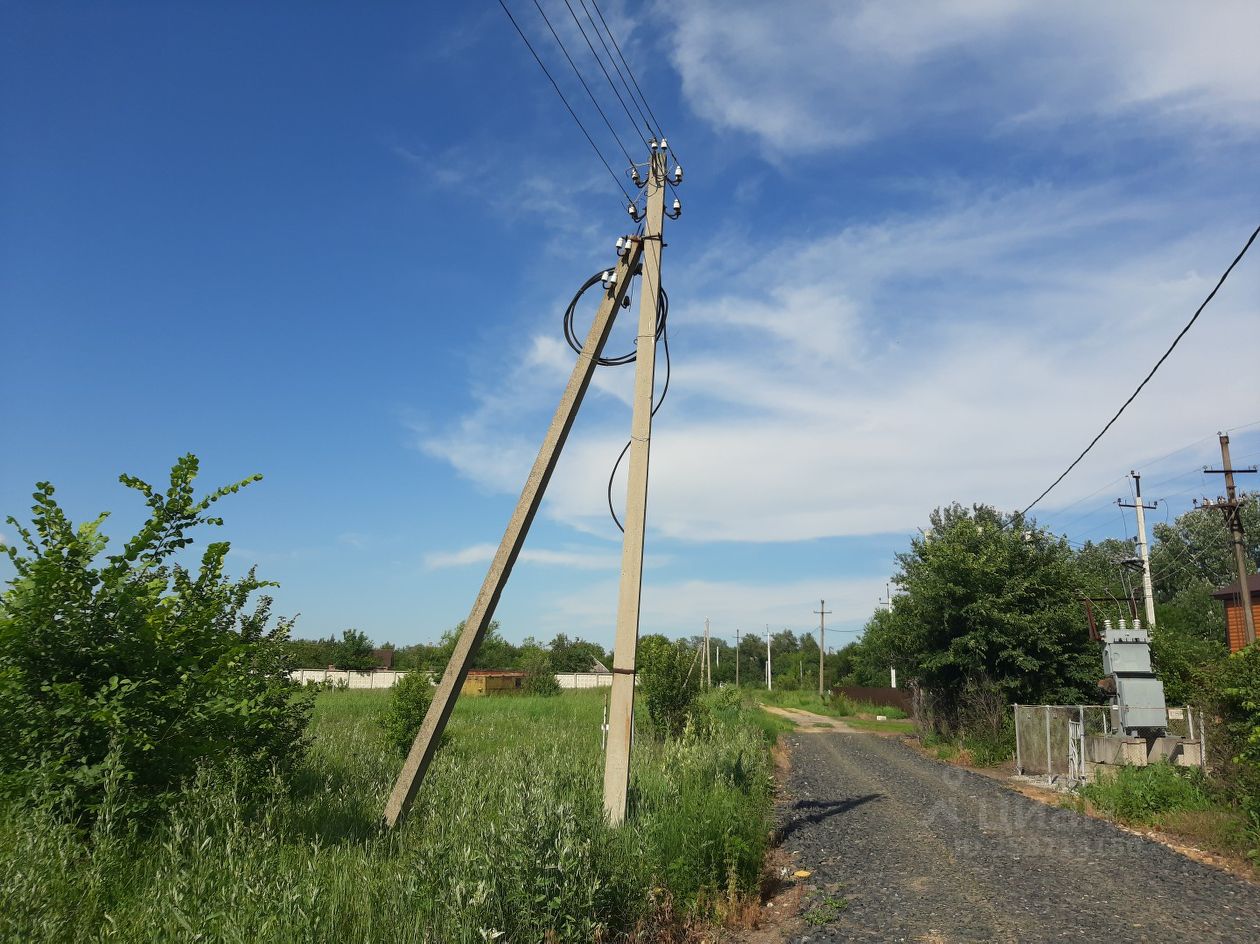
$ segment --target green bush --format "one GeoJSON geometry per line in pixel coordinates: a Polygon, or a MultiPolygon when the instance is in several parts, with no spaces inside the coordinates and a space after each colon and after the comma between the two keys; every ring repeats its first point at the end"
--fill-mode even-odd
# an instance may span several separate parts
{"type": "Polygon", "coordinates": [[[1122,766],[1113,775],[1103,776],[1082,788],[1082,794],[1100,809],[1125,822],[1144,825],[1152,824],[1161,814],[1207,809],[1212,805],[1201,774],[1198,770],[1182,770],[1167,763],[1158,763],[1143,767],[1122,766]]]}
{"type": "Polygon", "coordinates": [[[27,792],[34,784],[58,796],[67,813],[90,815],[102,803],[108,786],[116,796],[117,816],[130,816],[189,781],[201,765],[226,764],[243,769],[261,782],[275,768],[286,772],[302,754],[310,701],[297,695],[282,646],[290,625],[284,619],[268,630],[270,598],[263,596],[250,609],[250,597],[266,585],[253,574],[232,582],[223,573],[228,543],[208,543],[195,572],[176,562],[196,526],[223,524],[207,510],[220,498],[260,478],[256,476],[198,499],[193,493],[198,461],[189,454],[175,463],[166,492],[125,474],[121,483],[145,496],[150,517],[117,554],[103,556],[109,540],[100,532],[106,514],[75,528],[55,500],[51,484],[37,485],[30,529],[9,517],[24,548],[5,548],[16,572],[0,599],[0,789],[13,795],[27,792]]]}
{"type": "Polygon", "coordinates": [[[553,664],[549,655],[541,649],[528,651],[522,661],[522,668],[525,673],[524,688],[527,694],[548,697],[560,694],[561,688],[556,678],[553,664]]]}
{"type": "Polygon", "coordinates": [[[694,670],[694,651],[689,644],[681,640],[673,643],[658,637],[647,637],[640,644],[639,658],[641,691],[652,725],[659,734],[665,737],[679,737],[695,714],[699,692],[699,672],[694,670]]]}
{"type": "MultiPolygon", "coordinates": [[[[399,678],[390,690],[389,706],[378,721],[385,733],[388,742],[402,757],[407,755],[433,700],[434,689],[424,671],[411,671],[399,678]]],[[[444,731],[443,740],[448,735],[444,731]]]]}

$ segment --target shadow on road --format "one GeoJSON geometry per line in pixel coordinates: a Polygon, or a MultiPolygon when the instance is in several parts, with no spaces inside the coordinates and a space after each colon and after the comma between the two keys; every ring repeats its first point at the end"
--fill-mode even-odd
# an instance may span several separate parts
{"type": "Polygon", "coordinates": [[[794,803],[789,809],[791,820],[779,830],[777,839],[781,842],[785,840],[801,827],[814,824],[849,811],[874,800],[884,798],[885,794],[870,794],[838,801],[827,801],[805,800],[794,803]],[[805,815],[798,815],[806,810],[805,815]]]}

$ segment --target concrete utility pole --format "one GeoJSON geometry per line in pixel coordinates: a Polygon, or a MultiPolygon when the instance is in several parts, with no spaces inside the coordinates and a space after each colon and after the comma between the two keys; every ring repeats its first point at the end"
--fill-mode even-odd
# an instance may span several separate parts
{"type": "Polygon", "coordinates": [[[767,654],[766,667],[766,678],[768,691],[773,691],[772,678],[772,662],[770,636],[770,632],[768,624],[766,626],[766,650],[767,654]]]}
{"type": "MultiPolygon", "coordinates": [[[[615,286],[602,301],[509,522],[420,729],[392,789],[384,813],[385,823],[392,828],[406,815],[429,767],[462,685],[491,620],[502,591],[516,561],[577,414],[632,277],[644,254],[644,241],[633,239],[628,253],[617,262],[615,286]]],[[[651,244],[659,256],[659,242],[651,244]]]]}
{"type": "Polygon", "coordinates": [[[1116,501],[1121,508],[1132,508],[1136,510],[1139,556],[1142,568],[1146,622],[1148,630],[1153,630],[1155,626],[1155,609],[1144,514],[1145,510],[1152,510],[1157,507],[1158,502],[1147,505],[1143,503],[1140,488],[1140,475],[1134,471],[1130,471],[1135,487],[1135,503],[1125,503],[1121,498],[1116,501]]]}
{"type": "Polygon", "coordinates": [[[825,611],[825,600],[820,600],[820,610],[815,612],[820,616],[819,639],[819,678],[818,689],[820,698],[824,696],[825,649],[825,615],[829,615],[832,611],[825,611]]]}
{"type": "Polygon", "coordinates": [[[642,274],[631,437],[619,599],[615,640],[608,743],[605,760],[604,809],[611,825],[620,825],[625,819],[629,779],[637,642],[639,630],[653,398],[666,181],[666,147],[653,144],[646,183],[646,213],[642,243],[642,274]]]}
{"type": "Polygon", "coordinates": [[[1241,513],[1241,503],[1247,496],[1240,497],[1235,488],[1234,473],[1256,473],[1256,467],[1237,469],[1232,467],[1230,456],[1228,434],[1220,433],[1219,438],[1222,453],[1223,469],[1216,470],[1204,467],[1204,473],[1225,475],[1227,498],[1211,502],[1205,498],[1200,507],[1215,507],[1222,511],[1231,533],[1236,565],[1240,583],[1240,603],[1243,614],[1247,646],[1256,642],[1256,632],[1248,582],[1246,545],[1241,513]]]}
{"type": "Polygon", "coordinates": [[[740,631],[736,627],[735,668],[735,685],[738,690],[740,683],[740,631]]]}
{"type": "Polygon", "coordinates": [[[706,689],[711,687],[711,653],[709,619],[707,617],[705,621],[704,640],[704,667],[703,665],[704,686],[706,689]]]}
{"type": "Polygon", "coordinates": [[[886,597],[878,600],[878,604],[882,606],[886,606],[889,612],[892,612],[893,608],[893,599],[891,595],[891,590],[890,583],[886,583],[886,597]]]}

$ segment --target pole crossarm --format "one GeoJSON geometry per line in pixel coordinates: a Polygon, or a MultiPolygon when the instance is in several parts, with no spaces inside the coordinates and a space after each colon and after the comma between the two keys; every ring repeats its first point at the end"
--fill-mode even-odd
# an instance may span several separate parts
{"type": "Polygon", "coordinates": [[[602,301],[502,539],[429,708],[387,800],[383,821],[390,827],[396,826],[409,810],[433,758],[461,688],[485,634],[512,569],[518,557],[580,407],[629,286],[643,254],[643,242],[633,238],[628,253],[618,261],[614,286],[602,301]]]}

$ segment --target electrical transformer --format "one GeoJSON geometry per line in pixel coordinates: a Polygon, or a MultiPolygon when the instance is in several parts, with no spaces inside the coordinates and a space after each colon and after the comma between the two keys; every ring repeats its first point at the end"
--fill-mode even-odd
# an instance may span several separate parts
{"type": "Polygon", "coordinates": [[[1163,685],[1152,670],[1149,635],[1136,618],[1129,627],[1122,618],[1118,628],[1113,628],[1109,620],[1105,621],[1102,636],[1104,678],[1099,685],[1111,697],[1113,725],[1116,730],[1125,734],[1148,737],[1161,736],[1165,733],[1168,721],[1163,685]]]}

